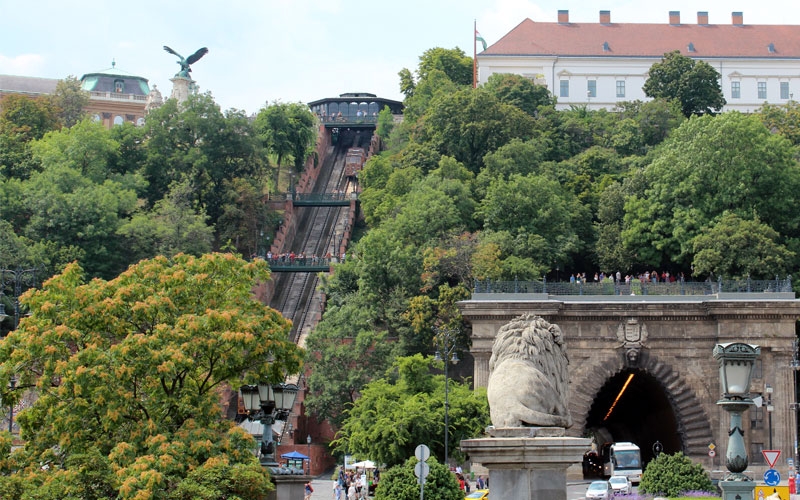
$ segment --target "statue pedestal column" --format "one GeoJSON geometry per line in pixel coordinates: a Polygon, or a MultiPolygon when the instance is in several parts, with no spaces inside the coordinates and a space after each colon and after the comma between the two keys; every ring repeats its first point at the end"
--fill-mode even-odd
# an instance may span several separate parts
{"type": "Polygon", "coordinates": [[[195,86],[195,80],[177,75],[170,80],[173,84],[172,92],[170,97],[175,99],[180,103],[185,102],[188,98],[190,94],[194,92],[195,86]]]}
{"type": "Polygon", "coordinates": [[[496,428],[490,426],[487,430],[490,437],[461,441],[461,450],[469,455],[470,460],[479,463],[489,470],[489,481],[492,498],[498,498],[506,500],[531,500],[536,499],[567,500],[566,481],[566,471],[569,466],[581,463],[584,454],[590,447],[590,439],[565,437],[565,429],[547,427],[496,428]]]}

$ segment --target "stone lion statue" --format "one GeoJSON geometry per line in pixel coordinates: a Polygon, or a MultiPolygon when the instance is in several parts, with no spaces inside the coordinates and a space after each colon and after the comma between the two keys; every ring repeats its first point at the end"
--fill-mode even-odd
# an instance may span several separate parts
{"type": "Polygon", "coordinates": [[[492,424],[496,427],[528,427],[532,426],[569,428],[573,423],[567,407],[568,373],[568,361],[563,335],[560,328],[533,314],[524,314],[501,327],[494,342],[489,365],[490,372],[487,390],[492,424]]]}

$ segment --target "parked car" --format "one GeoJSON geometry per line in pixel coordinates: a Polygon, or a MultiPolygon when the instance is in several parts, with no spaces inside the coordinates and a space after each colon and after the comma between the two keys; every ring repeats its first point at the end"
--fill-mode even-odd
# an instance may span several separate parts
{"type": "Polygon", "coordinates": [[[632,491],[632,484],[630,480],[627,476],[616,475],[611,477],[608,481],[612,488],[614,495],[621,494],[630,494],[632,491]]]}
{"type": "Polygon", "coordinates": [[[488,500],[489,496],[489,489],[480,489],[472,492],[466,495],[464,499],[469,499],[488,500]]]}
{"type": "Polygon", "coordinates": [[[585,496],[586,500],[610,500],[613,498],[614,494],[610,484],[608,481],[595,481],[590,483],[585,496]]]}

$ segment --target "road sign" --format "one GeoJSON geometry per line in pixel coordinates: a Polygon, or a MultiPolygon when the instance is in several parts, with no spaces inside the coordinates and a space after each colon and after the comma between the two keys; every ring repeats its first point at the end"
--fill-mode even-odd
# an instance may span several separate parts
{"type": "Polygon", "coordinates": [[[421,444],[416,447],[415,452],[415,456],[419,461],[424,462],[430,457],[430,450],[428,446],[423,444],[421,444]]]}
{"type": "Polygon", "coordinates": [[[709,450],[714,450],[716,447],[714,443],[712,443],[708,445],[709,450]]]}
{"type": "Polygon", "coordinates": [[[425,462],[418,462],[415,466],[415,474],[420,480],[420,484],[423,484],[425,481],[425,479],[429,473],[429,465],[425,462]]]}
{"type": "Polygon", "coordinates": [[[764,499],[769,496],[777,492],[781,499],[786,499],[790,498],[789,487],[784,485],[785,486],[770,486],[758,485],[755,487],[754,494],[756,499],[764,499]]]}
{"type": "Polygon", "coordinates": [[[714,450],[709,450],[708,452],[708,456],[712,458],[714,458],[716,455],[716,451],[714,450]]]}
{"type": "Polygon", "coordinates": [[[781,450],[762,450],[762,453],[766,461],[771,470],[774,466],[778,459],[781,453],[781,450]]]}
{"type": "Polygon", "coordinates": [[[764,474],[764,481],[766,485],[771,486],[777,486],[780,482],[780,475],[778,471],[774,469],[768,469],[764,474]]]}

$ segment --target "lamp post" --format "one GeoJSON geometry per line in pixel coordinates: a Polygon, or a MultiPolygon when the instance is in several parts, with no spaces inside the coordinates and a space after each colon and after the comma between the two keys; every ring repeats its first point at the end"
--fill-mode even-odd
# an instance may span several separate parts
{"type": "Polygon", "coordinates": [[[23,269],[21,266],[14,270],[10,269],[0,269],[0,323],[8,317],[5,312],[5,306],[2,299],[6,287],[13,287],[13,306],[14,320],[12,329],[16,329],[19,324],[21,314],[19,297],[22,293],[24,287],[30,287],[35,285],[37,268],[23,269]]]}
{"type": "Polygon", "coordinates": [[[736,342],[724,344],[717,344],[713,351],[714,358],[718,361],[722,391],[722,398],[716,403],[730,414],[730,424],[729,439],[726,454],[726,466],[729,472],[720,484],[723,491],[723,500],[734,500],[738,494],[741,498],[753,498],[755,483],[747,476],[743,474],[748,465],[748,458],[744,440],[744,431],[742,425],[742,415],[753,403],[749,396],[749,388],[755,361],[760,354],[760,346],[736,342]]]}
{"type": "Polygon", "coordinates": [[[306,440],[307,444],[308,464],[308,475],[310,475],[311,471],[311,462],[310,445],[312,441],[310,434],[309,433],[306,440]]]}
{"type": "Polygon", "coordinates": [[[448,383],[448,367],[450,363],[456,364],[459,360],[455,351],[457,338],[459,331],[458,329],[437,328],[434,328],[435,335],[434,340],[436,350],[434,358],[438,361],[444,361],[445,393],[445,397],[444,408],[445,412],[444,425],[444,464],[449,467],[448,461],[449,457],[448,443],[449,441],[449,405],[448,394],[449,390],[448,383]]]}
{"type": "Polygon", "coordinates": [[[773,392],[773,388],[768,383],[765,388],[765,392],[767,396],[765,403],[768,416],[769,443],[769,449],[773,451],[773,438],[772,417],[772,413],[774,409],[771,398],[773,392]]]}
{"type": "Polygon", "coordinates": [[[248,417],[252,421],[259,420],[263,427],[259,453],[261,465],[265,467],[278,467],[275,458],[275,444],[272,437],[272,424],[277,420],[286,420],[293,407],[295,398],[299,389],[297,385],[284,383],[278,384],[259,383],[258,385],[245,385],[240,388],[240,392],[248,417]]]}

